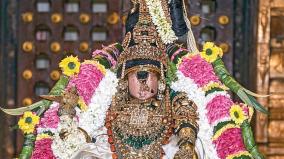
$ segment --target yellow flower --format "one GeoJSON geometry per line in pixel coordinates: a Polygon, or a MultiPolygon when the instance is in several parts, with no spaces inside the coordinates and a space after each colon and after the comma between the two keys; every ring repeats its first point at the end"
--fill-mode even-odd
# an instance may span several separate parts
{"type": "Polygon", "coordinates": [[[225,85],[215,82],[210,82],[210,83],[206,85],[202,88],[204,92],[205,91],[206,92],[211,90],[215,88],[219,88],[223,90],[229,90],[225,85]]]}
{"type": "Polygon", "coordinates": [[[45,133],[41,134],[38,134],[36,138],[36,140],[46,139],[47,138],[51,138],[51,136],[45,133]]]}
{"type": "Polygon", "coordinates": [[[85,112],[85,110],[86,112],[88,108],[83,99],[80,97],[78,103],[79,106],[81,110],[85,112]]]}
{"type": "Polygon", "coordinates": [[[211,63],[215,61],[218,57],[222,57],[223,56],[223,52],[222,49],[214,45],[214,43],[210,42],[206,42],[203,46],[203,51],[201,53],[201,57],[207,61],[207,62],[211,63]]]}
{"type": "Polygon", "coordinates": [[[245,114],[244,113],[242,108],[238,105],[236,105],[234,104],[230,109],[230,115],[232,119],[236,124],[241,125],[246,118],[245,114]]]}
{"type": "Polygon", "coordinates": [[[39,118],[40,120],[39,116],[35,115],[33,112],[29,111],[25,112],[23,116],[20,119],[18,123],[19,127],[24,133],[25,134],[29,134],[34,132],[35,127],[39,122],[39,118]]]}
{"type": "Polygon", "coordinates": [[[80,63],[78,57],[71,56],[67,56],[69,57],[63,59],[59,64],[59,67],[62,69],[63,73],[64,74],[68,76],[71,76],[75,74],[75,73],[79,73],[80,67],[80,63]]]}

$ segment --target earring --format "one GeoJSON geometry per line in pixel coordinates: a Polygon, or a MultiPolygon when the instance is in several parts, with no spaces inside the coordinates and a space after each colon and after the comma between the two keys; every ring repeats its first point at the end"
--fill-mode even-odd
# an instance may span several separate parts
{"type": "Polygon", "coordinates": [[[158,91],[157,98],[158,100],[162,100],[164,97],[165,90],[166,88],[166,84],[164,80],[159,80],[158,85],[158,91]]]}

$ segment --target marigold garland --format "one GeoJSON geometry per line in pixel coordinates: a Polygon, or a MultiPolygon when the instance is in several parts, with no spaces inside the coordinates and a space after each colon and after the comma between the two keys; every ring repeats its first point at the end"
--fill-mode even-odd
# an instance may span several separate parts
{"type": "Polygon", "coordinates": [[[80,63],[78,57],[75,57],[71,55],[72,56],[69,56],[63,59],[59,64],[59,66],[62,70],[63,74],[68,75],[66,76],[71,76],[77,73],[79,73],[80,67],[80,63]]]}
{"type": "Polygon", "coordinates": [[[29,134],[34,132],[35,126],[39,123],[40,117],[38,116],[34,113],[30,111],[26,111],[28,112],[25,112],[18,122],[19,127],[23,132],[25,134],[29,134]]]}

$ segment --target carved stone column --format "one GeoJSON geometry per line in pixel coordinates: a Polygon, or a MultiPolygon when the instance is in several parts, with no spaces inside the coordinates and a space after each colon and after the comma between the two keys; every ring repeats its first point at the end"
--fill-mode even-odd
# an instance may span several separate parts
{"type": "MultiPolygon", "coordinates": [[[[256,78],[257,84],[257,93],[262,94],[268,94],[269,92],[269,66],[270,48],[269,44],[270,36],[270,2],[267,0],[260,0],[259,3],[258,29],[258,33],[257,56],[257,74],[256,78]]],[[[256,115],[256,139],[258,143],[267,143],[267,130],[268,120],[267,116],[257,112],[256,115]],[[260,130],[265,130],[263,131],[260,130]]],[[[263,99],[259,99],[259,101],[262,105],[267,106],[268,106],[268,99],[266,98],[261,98],[263,99]]]]}
{"type": "Polygon", "coordinates": [[[265,98],[257,99],[260,103],[268,108],[270,112],[269,117],[260,113],[256,112],[256,139],[260,147],[261,151],[265,154],[267,159],[284,159],[284,89],[284,16],[284,0],[259,0],[258,32],[257,55],[257,93],[262,94],[270,94],[270,98],[265,98]]]}

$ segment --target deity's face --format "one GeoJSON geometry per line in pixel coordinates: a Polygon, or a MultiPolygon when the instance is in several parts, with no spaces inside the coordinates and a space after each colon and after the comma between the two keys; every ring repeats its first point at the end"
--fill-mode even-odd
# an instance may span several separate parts
{"type": "Polygon", "coordinates": [[[140,71],[136,72],[132,72],[128,74],[127,79],[128,77],[129,91],[131,96],[138,99],[142,100],[146,100],[156,96],[158,91],[158,81],[159,79],[157,73],[143,71],[140,71]]]}

